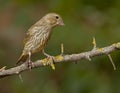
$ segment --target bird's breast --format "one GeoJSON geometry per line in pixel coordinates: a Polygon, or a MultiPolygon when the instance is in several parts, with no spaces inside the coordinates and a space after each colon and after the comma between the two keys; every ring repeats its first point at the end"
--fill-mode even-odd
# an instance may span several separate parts
{"type": "Polygon", "coordinates": [[[43,50],[47,43],[50,37],[50,33],[40,33],[36,34],[33,38],[33,43],[31,49],[31,50],[33,53],[38,52],[42,50],[43,50]]]}

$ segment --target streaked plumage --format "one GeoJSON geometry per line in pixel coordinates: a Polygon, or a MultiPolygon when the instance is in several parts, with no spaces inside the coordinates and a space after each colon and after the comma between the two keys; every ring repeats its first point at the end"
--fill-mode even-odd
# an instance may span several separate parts
{"type": "Polygon", "coordinates": [[[38,52],[39,52],[43,51],[51,35],[52,29],[56,26],[60,25],[60,26],[64,25],[62,18],[60,17],[61,16],[55,13],[50,13],[46,15],[42,18],[29,29],[24,40],[24,48],[22,54],[18,60],[17,63],[23,62],[27,62],[26,61],[29,56],[29,60],[31,58],[31,54],[38,52]]]}

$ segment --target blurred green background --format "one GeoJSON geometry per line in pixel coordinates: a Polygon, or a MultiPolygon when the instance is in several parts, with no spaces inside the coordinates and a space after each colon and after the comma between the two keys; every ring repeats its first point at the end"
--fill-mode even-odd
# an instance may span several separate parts
{"type": "MultiPolygon", "coordinates": [[[[60,54],[60,44],[63,43],[65,50],[65,54],[79,53],[86,51],[91,50],[93,46],[92,43],[92,37],[95,37],[97,42],[97,46],[102,47],[109,45],[116,42],[120,41],[120,0],[0,0],[0,67],[7,66],[7,68],[13,67],[21,53],[23,48],[23,39],[27,30],[32,25],[43,16],[47,13],[51,12],[55,12],[61,15],[66,25],[63,27],[56,27],[53,32],[52,36],[46,48],[46,52],[52,55],[56,55],[60,54]]],[[[107,56],[105,55],[97,57],[92,58],[92,61],[90,62],[87,60],[81,60],[78,64],[74,64],[74,62],[57,64],[55,72],[49,67],[43,67],[22,73],[23,83],[20,80],[18,76],[14,76],[3,78],[5,79],[0,80],[0,93],[120,93],[120,53],[119,51],[112,53],[113,59],[117,67],[117,71],[114,71],[112,66],[107,56]]],[[[33,61],[44,57],[39,53],[32,56],[33,61]]]]}

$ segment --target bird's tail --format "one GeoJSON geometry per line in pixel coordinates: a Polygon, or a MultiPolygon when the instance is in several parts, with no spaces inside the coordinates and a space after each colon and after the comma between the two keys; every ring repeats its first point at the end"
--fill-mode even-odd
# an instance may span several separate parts
{"type": "Polygon", "coordinates": [[[24,55],[22,54],[17,61],[16,65],[17,64],[22,63],[26,61],[28,57],[28,55],[24,55]]]}

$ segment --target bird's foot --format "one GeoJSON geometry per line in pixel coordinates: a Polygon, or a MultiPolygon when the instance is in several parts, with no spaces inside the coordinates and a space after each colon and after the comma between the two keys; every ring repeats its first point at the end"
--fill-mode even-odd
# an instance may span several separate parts
{"type": "Polygon", "coordinates": [[[54,57],[49,55],[48,57],[47,55],[47,65],[50,65],[51,66],[53,70],[55,70],[54,59],[55,61],[54,57]]]}
{"type": "Polygon", "coordinates": [[[42,61],[43,65],[50,65],[54,71],[55,69],[54,60],[56,59],[54,57],[47,54],[47,57],[44,61],[43,59],[43,63],[42,61]]]}
{"type": "Polygon", "coordinates": [[[31,70],[34,66],[33,67],[33,63],[30,59],[28,62],[28,69],[31,70]]]}
{"type": "Polygon", "coordinates": [[[42,61],[43,65],[50,65],[51,66],[53,70],[55,70],[55,66],[54,63],[55,59],[54,56],[52,56],[44,52],[46,51],[42,50],[42,53],[46,56],[48,57],[44,60],[43,59],[43,63],[42,61]]]}

